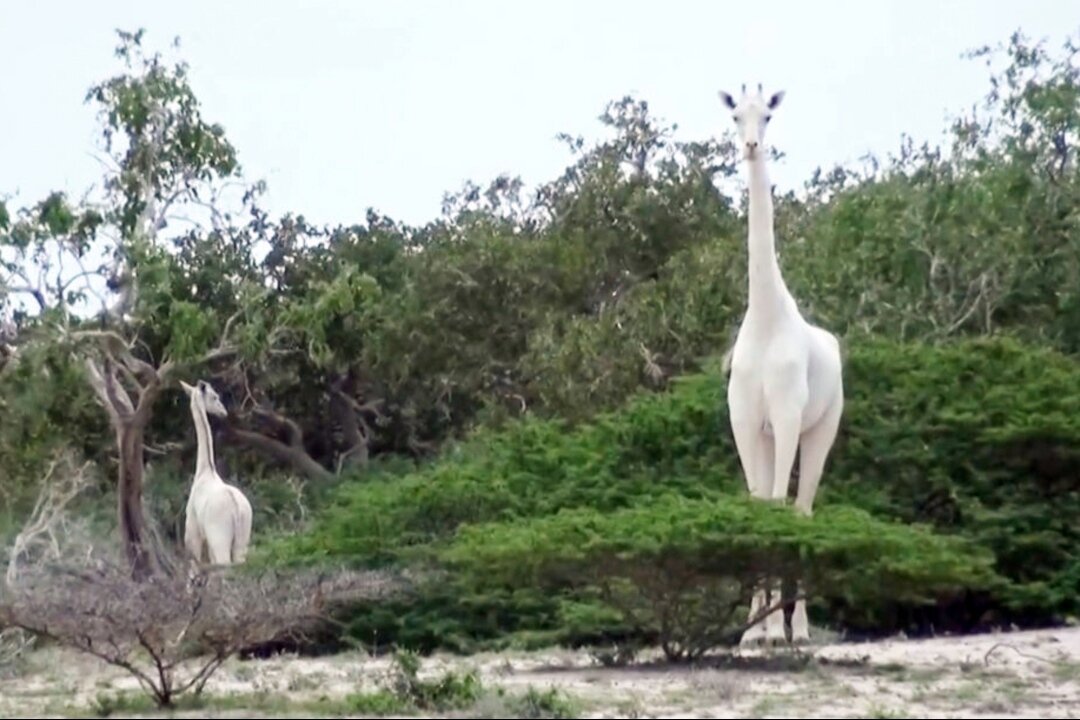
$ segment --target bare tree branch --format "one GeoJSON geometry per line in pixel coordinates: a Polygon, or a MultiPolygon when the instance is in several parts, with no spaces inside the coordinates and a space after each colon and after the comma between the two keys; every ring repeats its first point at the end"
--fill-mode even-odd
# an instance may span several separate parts
{"type": "Polygon", "coordinates": [[[88,379],[91,386],[97,396],[101,404],[106,410],[109,415],[111,422],[115,425],[119,424],[121,420],[120,416],[110,399],[103,373],[97,366],[94,360],[86,358],[84,362],[87,370],[88,379]]]}
{"type": "Polygon", "coordinates": [[[226,438],[233,442],[239,442],[247,445],[264,454],[290,465],[307,476],[317,480],[328,480],[332,478],[333,474],[309,455],[302,444],[286,443],[266,435],[229,424],[226,428],[226,438]]]}
{"type": "Polygon", "coordinates": [[[64,517],[70,502],[90,484],[89,461],[77,468],[69,453],[57,454],[50,462],[42,479],[38,498],[28,520],[15,538],[9,551],[8,563],[5,578],[7,585],[17,583],[19,562],[37,544],[41,543],[44,536],[48,536],[51,560],[58,560],[60,551],[56,534],[64,522],[64,517]]]}
{"type": "Polygon", "coordinates": [[[115,411],[117,417],[122,424],[130,421],[135,411],[128,393],[120,388],[115,373],[115,361],[108,355],[104,361],[103,374],[106,393],[106,397],[110,405],[115,411]]]}
{"type": "Polygon", "coordinates": [[[21,294],[30,295],[39,306],[39,310],[44,311],[48,309],[48,304],[44,294],[41,290],[30,285],[13,285],[4,283],[0,285],[6,294],[21,294]]]}

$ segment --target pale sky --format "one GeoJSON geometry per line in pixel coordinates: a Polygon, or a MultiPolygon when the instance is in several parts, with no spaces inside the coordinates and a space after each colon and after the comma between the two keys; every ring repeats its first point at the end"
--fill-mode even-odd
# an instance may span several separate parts
{"type": "Polygon", "coordinates": [[[359,223],[369,207],[409,223],[421,223],[438,215],[443,194],[470,179],[483,184],[503,172],[520,175],[530,185],[554,178],[571,159],[555,137],[561,130],[595,139],[602,130],[596,119],[607,102],[630,92],[648,101],[656,116],[678,124],[682,140],[718,136],[732,124],[716,92],[762,81],[768,91],[784,89],[788,94],[769,127],[769,140],[789,156],[772,174],[781,190],[800,187],[815,167],[854,161],[867,150],[885,154],[897,147],[902,132],[937,142],[949,117],[978,101],[989,87],[983,63],[959,57],[968,48],[1006,40],[1016,28],[1057,45],[1080,28],[1080,8],[1074,0],[867,0],[730,2],[551,0],[543,2],[422,0],[383,2],[240,0],[98,0],[91,2],[6,0],[0,13],[0,68],[4,68],[0,120],[0,196],[15,194],[14,206],[31,202],[58,188],[77,196],[101,177],[93,156],[99,133],[92,107],[82,102],[89,86],[121,70],[114,56],[115,29],[147,28],[146,47],[165,50],[177,34],[206,118],[224,125],[250,180],[266,179],[271,213],[300,212],[316,223],[359,223]]]}

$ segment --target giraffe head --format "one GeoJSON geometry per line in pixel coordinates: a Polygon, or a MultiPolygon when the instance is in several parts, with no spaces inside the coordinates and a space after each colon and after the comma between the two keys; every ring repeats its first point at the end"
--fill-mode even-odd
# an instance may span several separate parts
{"type": "Polygon", "coordinates": [[[763,94],[760,82],[756,93],[747,94],[745,83],[742,87],[742,95],[738,102],[727,92],[720,91],[719,96],[731,111],[737,127],[738,137],[743,150],[744,159],[753,160],[764,144],[765,129],[773,113],[780,104],[784,96],[784,91],[779,91],[766,98],[763,94]]]}
{"type": "Polygon", "coordinates": [[[227,417],[228,413],[214,388],[207,382],[200,379],[194,387],[181,380],[180,383],[185,392],[193,399],[197,399],[205,410],[210,414],[220,417],[227,417]]]}

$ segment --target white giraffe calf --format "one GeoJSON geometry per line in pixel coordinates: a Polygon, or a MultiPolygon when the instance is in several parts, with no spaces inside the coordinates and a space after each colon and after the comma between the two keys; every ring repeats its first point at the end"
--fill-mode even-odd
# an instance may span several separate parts
{"type": "Polygon", "coordinates": [[[247,555],[252,525],[252,508],[249,501],[239,489],[225,482],[218,474],[215,468],[213,446],[207,412],[226,418],[227,412],[216,392],[206,381],[200,381],[194,387],[181,381],[181,385],[191,400],[190,405],[198,442],[196,470],[186,509],[185,546],[197,562],[224,565],[244,563],[247,555]]]}

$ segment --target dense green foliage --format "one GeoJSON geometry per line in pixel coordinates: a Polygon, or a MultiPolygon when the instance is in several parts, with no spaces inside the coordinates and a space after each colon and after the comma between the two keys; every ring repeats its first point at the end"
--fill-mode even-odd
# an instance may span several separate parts
{"type": "MultiPolygon", "coordinates": [[[[820,527],[852,519],[836,508],[854,504],[883,520],[925,524],[964,538],[995,557],[995,569],[1006,579],[988,595],[969,596],[936,622],[968,628],[990,610],[999,621],[1062,618],[1079,613],[1076,557],[1080,551],[1080,534],[1068,518],[1080,510],[1077,482],[1080,453],[1080,364],[1054,351],[1029,349],[1011,339],[980,339],[935,345],[863,339],[847,350],[847,411],[819,499],[820,527]]],[[[428,559],[461,529],[496,522],[512,527],[528,518],[550,518],[563,510],[613,511],[656,507],[657,499],[675,494],[687,500],[726,503],[742,490],[735,449],[726,423],[725,379],[715,372],[680,377],[669,392],[642,395],[621,409],[572,428],[557,420],[528,420],[497,432],[482,433],[448,451],[441,461],[398,478],[344,486],[313,532],[270,549],[277,560],[347,559],[372,565],[428,559]]],[[[891,614],[868,599],[844,609],[843,618],[855,628],[893,629],[892,623],[914,622],[910,616],[891,614]]],[[[885,539],[887,532],[873,523],[856,533],[850,523],[829,528],[822,540],[849,543],[852,553],[864,539],[885,539]]],[[[521,616],[502,620],[511,624],[549,621],[552,605],[532,596],[521,600],[521,616]]],[[[930,563],[929,549],[913,544],[892,559],[930,563]]],[[[466,598],[470,585],[455,590],[455,603],[483,605],[486,590],[466,598]]],[[[419,617],[399,622],[417,634],[429,626],[419,617]]],[[[755,542],[764,550],[772,531],[763,526],[755,542]]],[[[481,633],[481,629],[455,629],[464,635],[481,633]]],[[[527,567],[523,551],[512,562],[527,567]]],[[[806,545],[810,556],[826,546],[806,545]]],[[[489,541],[495,548],[511,542],[502,539],[489,541]]],[[[967,562],[965,551],[951,561],[967,562]]]]}
{"type": "Polygon", "coordinates": [[[925,522],[964,534],[996,553],[999,570],[1013,581],[1001,601],[1020,616],[1059,618],[1079,612],[1078,596],[1080,531],[1067,518],[1080,507],[1080,362],[1051,350],[1027,348],[1012,340],[979,340],[933,346],[863,341],[850,352],[848,397],[844,430],[838,442],[823,500],[852,502],[879,514],[907,521],[925,522]]]}
{"type": "Polygon", "coordinates": [[[356,557],[375,564],[407,558],[411,549],[448,536],[461,524],[550,514],[564,508],[591,507],[608,510],[624,507],[640,498],[677,490],[690,497],[708,497],[738,488],[733,472],[738,457],[731,455],[721,414],[724,386],[717,374],[680,377],[673,392],[641,395],[633,400],[625,411],[607,413],[571,429],[565,420],[529,418],[499,430],[480,430],[466,441],[446,449],[441,460],[407,475],[345,485],[312,533],[271,549],[304,560],[338,556],[356,557]]]}
{"type": "MultiPolygon", "coordinates": [[[[803,192],[776,197],[776,226],[784,276],[809,317],[842,336],[847,356],[845,415],[812,525],[737,504],[744,489],[730,435],[718,358],[727,348],[745,300],[745,195],[718,187],[741,172],[731,135],[684,142],[638,98],[612,101],[599,119],[611,137],[595,144],[565,136],[572,159],[565,172],[530,195],[509,175],[447,196],[442,218],[411,228],[373,211],[335,227],[312,227],[300,214],[274,218],[259,206],[262,183],[245,184],[239,156],[221,127],[204,118],[184,64],[144,53],[142,32],[120,34],[121,73],[91,88],[86,98],[100,113],[104,151],[113,160],[100,196],[77,202],[59,192],[21,206],[0,198],[0,308],[14,323],[0,332],[0,529],[9,534],[28,509],[50,459],[67,450],[97,467],[96,507],[113,503],[114,438],[86,378],[84,362],[124,343],[134,362],[174,369],[146,427],[148,505],[170,538],[178,536],[195,437],[176,378],[212,380],[231,412],[214,430],[222,469],[254,499],[256,556],[263,561],[411,566],[436,573],[409,602],[356,611],[351,632],[365,642],[461,647],[508,636],[574,640],[656,632],[652,619],[632,624],[580,577],[546,593],[542,573],[489,587],[465,570],[496,543],[508,553],[542,537],[551,560],[584,561],[559,543],[592,526],[625,540],[637,572],[651,562],[647,547],[676,548],[685,563],[707,550],[737,563],[741,551],[716,522],[738,518],[762,553],[805,556],[820,575],[817,618],[865,631],[1057,621],[1080,612],[1080,538],[1069,520],[1080,511],[1080,368],[1080,164],[1080,68],[1072,41],[1058,54],[1017,34],[998,51],[982,50],[991,72],[986,103],[953,121],[944,148],[903,139],[897,156],[814,174],[803,192]],[[875,597],[870,577],[920,591],[965,586],[927,611],[875,597]],[[966,543],[991,557],[999,579],[986,585],[960,560],[966,543]],[[842,558],[877,554],[864,578],[837,579],[842,558]],[[690,539],[660,534],[675,506],[697,532],[690,539]],[[99,308],[86,278],[110,291],[99,308]],[[836,587],[859,588],[860,600],[837,596],[836,587]]],[[[702,592],[728,593],[738,577],[697,572],[702,592]]],[[[529,567],[507,554],[508,568],[529,567]]]]}

